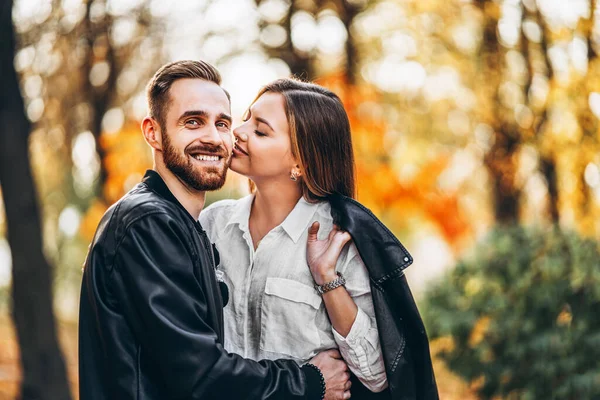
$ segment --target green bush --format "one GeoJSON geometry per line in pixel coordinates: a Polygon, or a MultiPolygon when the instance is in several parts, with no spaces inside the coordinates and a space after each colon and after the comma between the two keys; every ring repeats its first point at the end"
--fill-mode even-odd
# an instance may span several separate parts
{"type": "Polygon", "coordinates": [[[512,399],[600,399],[600,248],[598,243],[558,229],[545,231],[531,228],[513,227],[496,229],[475,250],[474,254],[458,264],[443,280],[427,290],[423,311],[430,338],[449,337],[450,345],[439,354],[450,368],[473,384],[482,398],[500,396],[512,399]]]}

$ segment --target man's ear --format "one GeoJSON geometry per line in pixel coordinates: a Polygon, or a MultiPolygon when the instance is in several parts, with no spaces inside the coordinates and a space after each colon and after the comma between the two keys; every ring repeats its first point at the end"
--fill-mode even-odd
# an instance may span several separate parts
{"type": "Polygon", "coordinates": [[[155,150],[162,151],[162,134],[159,123],[153,118],[148,116],[144,118],[141,124],[142,133],[146,142],[155,150]]]}

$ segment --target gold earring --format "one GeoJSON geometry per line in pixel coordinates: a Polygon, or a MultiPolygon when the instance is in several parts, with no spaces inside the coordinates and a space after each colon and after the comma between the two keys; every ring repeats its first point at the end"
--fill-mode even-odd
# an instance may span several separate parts
{"type": "Polygon", "coordinates": [[[296,171],[292,171],[290,177],[291,180],[293,181],[297,181],[298,176],[298,172],[296,171]]]}

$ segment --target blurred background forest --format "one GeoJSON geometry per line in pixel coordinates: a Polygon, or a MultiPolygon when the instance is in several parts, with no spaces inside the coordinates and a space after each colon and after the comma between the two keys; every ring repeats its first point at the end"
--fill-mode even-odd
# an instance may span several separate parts
{"type": "MultiPolygon", "coordinates": [[[[237,123],[262,84],[291,74],[318,82],[340,94],[350,117],[358,169],[359,200],[384,221],[412,252],[416,262],[406,271],[431,337],[441,399],[516,398],[600,399],[600,323],[592,310],[600,304],[600,135],[600,25],[596,0],[205,0],[171,2],[155,0],[15,0],[2,3],[0,58],[3,83],[0,113],[0,399],[12,399],[21,390],[24,398],[77,398],[76,326],[82,263],[100,217],[107,208],[138,182],[152,162],[138,125],[146,114],[144,86],[159,65],[178,59],[203,59],[217,66],[232,97],[232,113],[237,123]],[[60,341],[64,364],[55,344],[60,341]]],[[[247,182],[231,172],[225,188],[209,195],[208,201],[246,195],[247,182]]]]}

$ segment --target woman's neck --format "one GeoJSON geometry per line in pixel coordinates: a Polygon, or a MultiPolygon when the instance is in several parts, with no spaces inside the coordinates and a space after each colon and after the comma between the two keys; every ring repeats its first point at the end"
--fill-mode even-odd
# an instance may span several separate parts
{"type": "Polygon", "coordinates": [[[295,207],[302,195],[299,185],[264,184],[256,185],[256,190],[254,200],[251,208],[249,222],[249,228],[255,250],[265,235],[274,228],[282,223],[295,207]]]}
{"type": "Polygon", "coordinates": [[[260,221],[262,225],[266,224],[270,226],[269,230],[282,223],[294,208],[302,195],[299,185],[290,185],[285,187],[275,184],[264,184],[256,186],[255,196],[251,210],[251,220],[254,216],[255,221],[260,221]]]}

